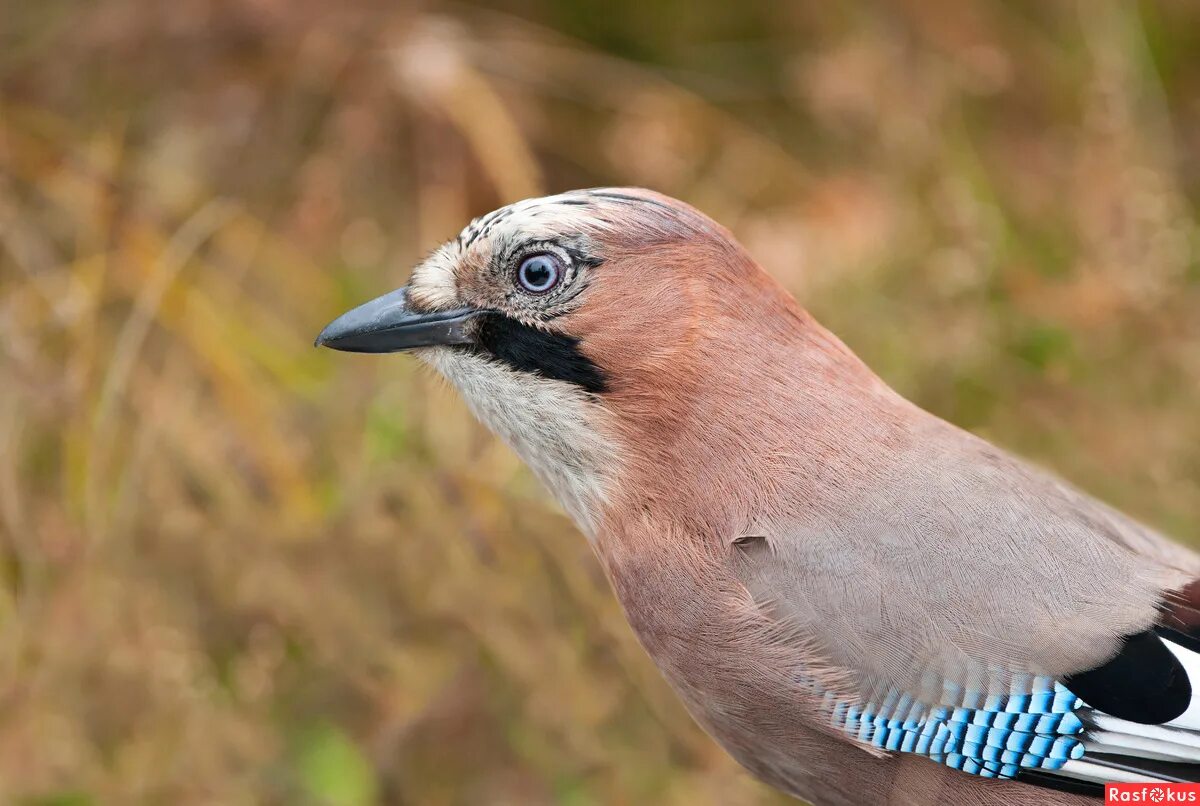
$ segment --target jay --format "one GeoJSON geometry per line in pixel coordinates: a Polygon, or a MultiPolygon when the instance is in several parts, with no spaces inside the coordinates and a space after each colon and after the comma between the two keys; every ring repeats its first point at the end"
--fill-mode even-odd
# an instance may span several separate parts
{"type": "Polygon", "coordinates": [[[512,204],[477,219],[413,270],[410,284],[343,314],[324,329],[316,344],[370,354],[408,351],[450,380],[475,414],[524,460],[591,542],[640,641],[699,723],[753,774],[779,789],[818,804],[1029,804],[1094,802],[1105,782],[1200,782],[1200,557],[1130,518],[902,398],[794,301],[719,224],[680,201],[643,189],[586,189],[512,204]]]}

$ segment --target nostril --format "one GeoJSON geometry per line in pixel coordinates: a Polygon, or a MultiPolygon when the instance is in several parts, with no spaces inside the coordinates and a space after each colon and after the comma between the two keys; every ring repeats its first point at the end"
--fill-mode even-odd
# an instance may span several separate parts
{"type": "Polygon", "coordinates": [[[732,546],[741,553],[748,556],[754,556],[770,550],[770,544],[766,537],[761,535],[745,535],[737,538],[732,541],[732,546]]]}

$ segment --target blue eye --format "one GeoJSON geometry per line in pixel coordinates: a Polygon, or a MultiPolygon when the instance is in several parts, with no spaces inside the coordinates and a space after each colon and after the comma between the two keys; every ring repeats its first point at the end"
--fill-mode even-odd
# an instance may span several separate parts
{"type": "Polygon", "coordinates": [[[549,291],[559,283],[562,275],[562,265],[558,258],[550,254],[536,254],[525,259],[520,265],[517,272],[517,279],[522,289],[530,293],[539,294],[549,291]]]}

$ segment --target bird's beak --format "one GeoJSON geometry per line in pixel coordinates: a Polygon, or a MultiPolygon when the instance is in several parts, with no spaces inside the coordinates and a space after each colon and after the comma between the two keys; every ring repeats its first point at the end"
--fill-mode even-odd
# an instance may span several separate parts
{"type": "Polygon", "coordinates": [[[315,341],[315,346],[324,346],[342,351],[366,353],[388,353],[429,346],[468,344],[474,342],[472,321],[485,312],[474,308],[465,308],[427,313],[415,311],[407,304],[407,288],[400,288],[355,308],[337,318],[324,328],[315,341]]]}

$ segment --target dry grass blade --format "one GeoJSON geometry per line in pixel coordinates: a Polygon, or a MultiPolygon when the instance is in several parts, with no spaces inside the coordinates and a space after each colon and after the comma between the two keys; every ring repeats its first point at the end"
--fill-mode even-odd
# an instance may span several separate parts
{"type": "Polygon", "coordinates": [[[141,349],[159,313],[163,300],[171,286],[204,243],[232,217],[235,207],[225,199],[212,199],[186,220],[170,238],[152,272],[142,285],[131,313],[119,332],[112,350],[110,363],[104,375],[93,416],[87,464],[86,522],[93,539],[101,539],[105,532],[105,522],[100,509],[102,475],[109,471],[108,454],[113,436],[112,416],[117,400],[124,392],[141,349]]]}

